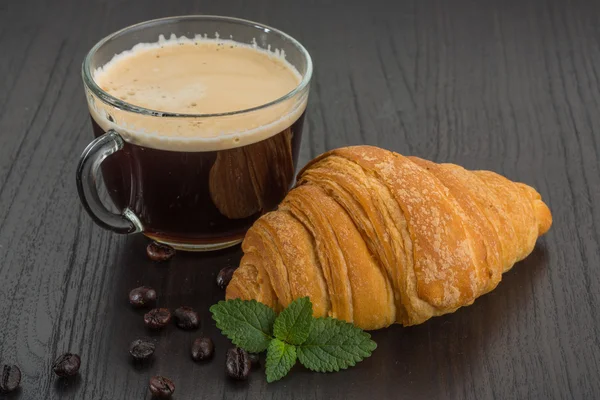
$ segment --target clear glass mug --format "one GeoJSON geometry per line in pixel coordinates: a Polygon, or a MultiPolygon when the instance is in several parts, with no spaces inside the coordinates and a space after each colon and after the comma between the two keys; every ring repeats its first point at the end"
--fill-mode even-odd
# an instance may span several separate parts
{"type": "Polygon", "coordinates": [[[181,16],[148,21],[122,29],[103,39],[90,50],[83,63],[82,74],[95,138],[82,153],[76,176],[79,195],[85,209],[98,225],[118,233],[127,234],[141,232],[152,239],[179,249],[197,251],[221,249],[239,243],[252,223],[262,214],[275,208],[287,193],[293,183],[312,71],[312,61],[306,49],[297,41],[281,31],[253,22],[234,18],[213,16],[181,16]],[[130,49],[136,44],[157,42],[160,36],[225,38],[277,52],[284,52],[285,58],[301,75],[301,81],[291,92],[272,102],[250,109],[217,114],[180,114],[147,109],[111,96],[94,81],[94,72],[112,59],[114,55],[130,49]],[[194,129],[179,140],[175,137],[164,138],[157,134],[137,134],[131,121],[176,131],[194,129]],[[97,187],[101,172],[111,200],[122,213],[113,213],[101,202],[97,187]],[[243,131],[223,133],[222,127],[233,125],[245,127],[243,131]],[[189,142],[196,133],[207,140],[189,142]]]}

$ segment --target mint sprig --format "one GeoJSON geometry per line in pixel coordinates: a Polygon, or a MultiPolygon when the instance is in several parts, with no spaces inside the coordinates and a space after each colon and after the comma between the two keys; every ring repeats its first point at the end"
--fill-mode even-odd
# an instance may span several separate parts
{"type": "Polygon", "coordinates": [[[371,339],[369,334],[349,323],[331,318],[314,319],[313,328],[308,338],[298,349],[298,359],[308,369],[319,372],[336,372],[354,365],[361,360],[370,356],[377,346],[371,339]]]}
{"type": "Polygon", "coordinates": [[[280,340],[293,345],[301,345],[309,336],[314,318],[312,316],[313,311],[311,302],[307,296],[296,300],[280,313],[275,322],[273,328],[274,336],[280,340]]]}
{"type": "Polygon", "coordinates": [[[269,383],[283,378],[298,361],[310,370],[320,372],[333,372],[350,367],[370,356],[377,346],[368,333],[349,323],[332,318],[321,318],[315,319],[312,315],[312,304],[307,296],[294,301],[277,316],[273,310],[264,304],[255,301],[231,300],[219,302],[210,308],[217,326],[234,344],[250,352],[259,352],[267,350],[266,365],[266,376],[269,383]]]}
{"type": "Polygon", "coordinates": [[[267,382],[270,383],[278,380],[287,375],[287,374],[295,364],[297,359],[296,346],[284,342],[278,339],[272,339],[267,350],[266,367],[266,372],[267,382]]]}
{"type": "Polygon", "coordinates": [[[273,337],[272,338],[273,327],[276,317],[274,310],[267,306],[254,300],[246,301],[235,299],[236,300],[221,301],[210,308],[212,314],[217,326],[225,336],[226,336],[237,346],[254,353],[258,353],[266,350],[273,337]]]}

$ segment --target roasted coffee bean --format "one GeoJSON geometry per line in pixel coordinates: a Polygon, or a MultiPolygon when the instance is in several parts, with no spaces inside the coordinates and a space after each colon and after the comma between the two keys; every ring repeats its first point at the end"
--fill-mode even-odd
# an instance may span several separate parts
{"type": "Polygon", "coordinates": [[[237,268],[235,267],[226,267],[222,269],[221,269],[217,276],[216,282],[219,287],[224,290],[232,279],[233,274],[237,268]]]}
{"type": "Polygon", "coordinates": [[[130,291],[129,296],[129,300],[130,304],[137,308],[140,308],[152,304],[156,301],[157,295],[156,291],[153,288],[145,286],[141,286],[130,291]]]}
{"type": "Polygon", "coordinates": [[[78,355],[69,353],[65,353],[56,359],[52,366],[53,370],[58,376],[63,377],[68,377],[76,375],[79,371],[81,363],[80,357],[78,355]]]}
{"type": "Polygon", "coordinates": [[[170,398],[175,390],[175,386],[173,382],[169,379],[162,376],[155,376],[150,379],[149,384],[149,389],[153,396],[157,398],[170,398]]]}
{"type": "Polygon", "coordinates": [[[171,318],[171,314],[169,310],[165,308],[154,308],[144,315],[144,321],[147,327],[154,329],[161,329],[165,327],[170,322],[171,318]]]}
{"type": "Polygon", "coordinates": [[[260,355],[256,353],[249,353],[249,356],[251,363],[252,368],[260,368],[261,364],[260,363],[260,355]]]}
{"type": "Polygon", "coordinates": [[[227,351],[226,362],[226,369],[228,376],[234,379],[239,380],[246,380],[250,374],[251,366],[251,362],[248,353],[244,350],[238,347],[233,347],[235,348],[231,348],[227,351]]]}
{"type": "Polygon", "coordinates": [[[195,340],[192,345],[191,353],[193,361],[202,361],[207,360],[213,357],[214,353],[214,346],[213,342],[210,338],[206,337],[200,337],[195,340]]]}
{"type": "Polygon", "coordinates": [[[175,255],[175,249],[167,245],[161,243],[155,242],[151,242],[147,247],[147,255],[152,261],[161,262],[165,261],[169,259],[175,255]]]}
{"type": "Polygon", "coordinates": [[[15,390],[19,387],[21,380],[21,372],[19,368],[15,365],[3,365],[0,371],[0,393],[9,393],[15,390]]]}
{"type": "Polygon", "coordinates": [[[149,359],[153,354],[155,350],[155,345],[152,341],[145,339],[137,339],[131,343],[129,351],[132,357],[136,360],[140,361],[149,359]]]}
{"type": "Polygon", "coordinates": [[[175,322],[178,327],[182,329],[188,330],[197,329],[200,323],[199,321],[199,317],[196,311],[192,308],[183,306],[176,309],[173,314],[175,322]]]}

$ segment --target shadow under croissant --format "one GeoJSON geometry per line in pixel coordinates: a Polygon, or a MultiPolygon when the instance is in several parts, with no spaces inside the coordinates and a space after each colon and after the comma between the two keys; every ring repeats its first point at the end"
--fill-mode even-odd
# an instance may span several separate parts
{"type": "Polygon", "coordinates": [[[268,139],[246,146],[220,151],[210,171],[209,178],[209,188],[212,201],[220,212],[225,216],[231,219],[239,219],[251,216],[259,212],[273,210],[285,196],[293,180],[294,168],[291,139],[292,135],[291,128],[288,129],[268,139]]]}
{"type": "MultiPolygon", "coordinates": [[[[493,291],[478,298],[472,305],[460,308],[456,312],[431,319],[422,324],[404,328],[397,325],[378,331],[369,332],[378,345],[376,353],[383,353],[396,358],[395,362],[378,363],[375,356],[364,361],[372,368],[394,380],[410,382],[415,389],[415,395],[422,396],[424,388],[430,387],[432,396],[436,393],[445,393],[451,398],[458,398],[465,394],[453,392],[458,388],[465,387],[460,382],[477,382],[477,389],[491,382],[488,370],[498,370],[490,367],[490,363],[497,363],[506,359],[510,342],[518,339],[523,333],[523,327],[530,327],[535,316],[535,299],[534,295],[541,279],[545,274],[548,263],[548,254],[545,246],[542,242],[537,244],[530,256],[515,265],[512,270],[503,275],[503,279],[493,291]]],[[[481,393],[480,398],[488,398],[486,393],[481,393]]],[[[411,394],[405,391],[406,397],[411,394]]]]}

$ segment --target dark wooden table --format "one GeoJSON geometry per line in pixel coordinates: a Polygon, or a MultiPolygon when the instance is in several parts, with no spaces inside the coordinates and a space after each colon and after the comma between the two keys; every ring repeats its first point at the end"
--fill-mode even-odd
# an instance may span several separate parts
{"type": "Polygon", "coordinates": [[[600,2],[492,0],[387,1],[371,0],[324,1],[60,0],[3,0],[0,4],[0,362],[20,364],[24,374],[21,390],[6,399],[146,399],[149,376],[162,373],[177,382],[176,399],[249,398],[357,399],[361,398],[454,399],[600,399],[600,2]],[[209,254],[179,254],[166,266],[153,265],[144,255],[144,236],[121,237],[95,227],[80,205],[75,191],[74,172],[77,158],[92,136],[81,84],[80,64],[87,50],[104,35],[135,22],[163,16],[195,13],[227,14],[257,20],[285,30],[304,43],[313,56],[316,67],[301,156],[301,165],[324,150],[344,145],[366,143],[439,161],[455,162],[474,169],[490,169],[537,187],[553,211],[555,224],[530,257],[509,272],[495,291],[477,300],[474,305],[412,328],[394,327],[373,333],[379,347],[371,358],[342,373],[321,375],[296,367],[286,379],[268,386],[262,372],[254,373],[248,383],[233,383],[224,376],[224,353],[229,344],[216,332],[207,307],[224,296],[213,282],[219,268],[239,262],[240,249],[209,254]],[[140,315],[127,305],[126,293],[141,283],[158,288],[163,306],[195,305],[202,313],[202,331],[216,339],[217,357],[207,365],[194,365],[188,358],[188,345],[195,335],[171,328],[159,335],[156,362],[142,369],[131,364],[126,350],[130,341],[145,334],[140,315]],[[82,374],[73,381],[58,381],[49,368],[55,356],[68,350],[82,354],[82,374]]]}

